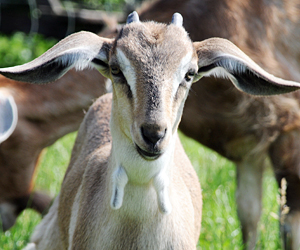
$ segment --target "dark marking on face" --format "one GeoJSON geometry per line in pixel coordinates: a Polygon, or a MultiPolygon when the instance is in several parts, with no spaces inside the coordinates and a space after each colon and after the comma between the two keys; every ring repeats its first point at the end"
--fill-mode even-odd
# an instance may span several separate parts
{"type": "Polygon", "coordinates": [[[160,88],[156,82],[152,80],[155,79],[151,76],[147,76],[149,80],[145,82],[145,86],[147,94],[147,99],[148,97],[146,104],[147,105],[146,110],[147,110],[146,114],[147,116],[151,116],[153,112],[154,114],[158,108],[161,106],[161,97],[160,88]]]}

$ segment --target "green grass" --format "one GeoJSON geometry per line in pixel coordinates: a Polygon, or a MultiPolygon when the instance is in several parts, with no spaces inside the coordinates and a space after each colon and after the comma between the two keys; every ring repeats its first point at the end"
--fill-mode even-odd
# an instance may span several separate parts
{"type": "MultiPolygon", "coordinates": [[[[235,195],[234,194],[236,185],[235,180],[235,168],[233,164],[212,151],[205,148],[192,140],[181,135],[182,142],[199,176],[203,192],[203,217],[201,234],[198,249],[209,250],[218,249],[242,249],[241,233],[239,223],[236,212],[235,195]]],[[[36,188],[40,190],[46,190],[49,194],[54,195],[58,193],[63,176],[69,160],[71,150],[76,134],[74,133],[66,136],[50,147],[45,152],[37,178],[36,184],[36,188]]],[[[259,228],[259,232],[258,249],[274,250],[281,249],[279,237],[278,220],[276,216],[278,210],[278,206],[276,201],[277,187],[272,172],[269,170],[265,172],[264,181],[263,214],[259,228]]],[[[40,220],[40,216],[33,211],[25,210],[18,219],[17,224],[9,231],[0,235],[0,250],[21,249],[25,246],[35,226],[40,220]]]]}

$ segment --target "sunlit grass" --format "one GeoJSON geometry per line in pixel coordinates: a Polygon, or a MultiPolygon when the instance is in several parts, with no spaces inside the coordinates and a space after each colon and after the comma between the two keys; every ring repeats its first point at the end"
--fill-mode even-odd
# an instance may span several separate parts
{"type": "MultiPolygon", "coordinates": [[[[182,141],[187,153],[199,176],[203,192],[203,214],[201,234],[198,249],[209,250],[218,249],[242,249],[242,239],[239,222],[237,218],[235,198],[234,192],[236,187],[235,176],[235,168],[233,164],[212,151],[205,148],[192,140],[181,135],[182,141]]],[[[41,166],[37,177],[36,188],[40,190],[44,190],[53,196],[59,192],[62,179],[69,160],[71,150],[76,134],[74,133],[63,138],[47,149],[41,162],[41,166]]],[[[257,249],[273,250],[282,249],[280,246],[278,220],[276,216],[278,210],[278,206],[276,201],[277,187],[272,173],[269,169],[264,176],[264,185],[263,214],[259,228],[260,229],[257,249]]],[[[19,218],[16,225],[9,231],[0,235],[0,250],[22,249],[26,245],[33,230],[40,220],[40,216],[35,211],[26,210],[19,218]]]]}

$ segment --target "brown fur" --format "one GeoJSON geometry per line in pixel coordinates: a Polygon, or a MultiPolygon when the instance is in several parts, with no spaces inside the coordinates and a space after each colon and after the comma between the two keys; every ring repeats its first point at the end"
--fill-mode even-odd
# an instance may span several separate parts
{"type": "MultiPolygon", "coordinates": [[[[41,86],[12,81],[0,76],[0,87],[12,95],[13,95],[18,108],[18,121],[16,129],[10,137],[0,145],[0,203],[9,203],[16,207],[15,218],[27,205],[32,208],[42,213],[50,204],[51,198],[46,195],[33,190],[34,184],[34,173],[38,164],[39,156],[44,148],[50,145],[64,135],[73,131],[77,130],[84,115],[84,110],[87,110],[93,99],[105,92],[104,78],[96,70],[88,70],[84,72],[79,72],[71,71],[62,79],[52,84],[45,86],[41,86]]],[[[12,224],[2,226],[6,231],[12,224]]]]}
{"type": "MultiPolygon", "coordinates": [[[[73,70],[69,72],[62,78],[51,84],[43,86],[14,81],[0,75],[0,88],[14,97],[18,110],[18,121],[16,129],[13,133],[7,140],[0,144],[0,204],[5,203],[12,204],[11,213],[15,219],[8,224],[2,224],[3,229],[6,230],[13,226],[16,218],[26,207],[32,208],[41,213],[45,213],[51,202],[52,198],[46,194],[38,191],[34,191],[35,175],[38,169],[39,161],[43,149],[50,145],[63,136],[78,129],[86,111],[95,99],[101,95],[107,93],[106,84],[106,79],[98,71],[93,69],[80,72],[73,70]]],[[[119,31],[116,21],[110,17],[107,21],[107,27],[99,34],[106,37],[114,37],[119,31]]]]}

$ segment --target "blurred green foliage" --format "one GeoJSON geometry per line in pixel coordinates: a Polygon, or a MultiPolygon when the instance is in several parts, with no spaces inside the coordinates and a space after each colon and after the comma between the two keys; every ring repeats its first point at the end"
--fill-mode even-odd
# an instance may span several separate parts
{"type": "Polygon", "coordinates": [[[69,2],[76,3],[77,7],[78,8],[82,7],[92,9],[98,9],[106,11],[125,11],[129,9],[135,9],[135,7],[139,6],[144,0],[64,0],[61,2],[65,3],[69,2]]]}
{"type": "MultiPolygon", "coordinates": [[[[125,5],[129,2],[133,2],[136,0],[72,0],[72,2],[76,2],[78,5],[78,7],[82,7],[92,9],[99,9],[107,11],[122,11],[125,7],[125,5]]],[[[69,1],[65,1],[63,2],[67,2],[69,1]]]]}
{"type": "Polygon", "coordinates": [[[77,2],[81,2],[92,5],[102,5],[117,4],[121,5],[125,3],[127,1],[125,0],[77,0],[77,2]]]}
{"type": "Polygon", "coordinates": [[[42,35],[36,34],[27,35],[21,32],[17,32],[10,36],[0,34],[0,67],[6,67],[13,66],[25,63],[37,57],[54,45],[58,41],[55,39],[44,39],[42,35]]]}

